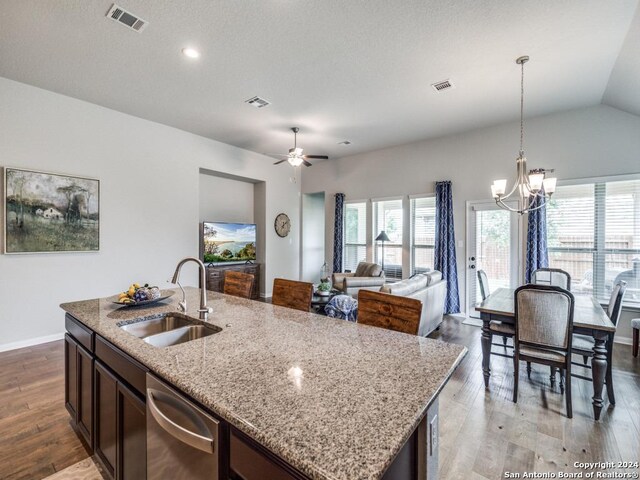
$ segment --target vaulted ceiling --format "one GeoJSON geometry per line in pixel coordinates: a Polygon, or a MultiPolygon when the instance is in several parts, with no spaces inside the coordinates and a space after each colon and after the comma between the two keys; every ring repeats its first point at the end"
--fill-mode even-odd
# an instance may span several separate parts
{"type": "Polygon", "coordinates": [[[300,126],[299,143],[308,152],[339,157],[514,120],[519,116],[519,68],[513,60],[524,53],[532,57],[525,70],[526,114],[531,116],[604,103],[640,116],[640,14],[637,0],[538,0],[462,0],[446,2],[431,0],[242,0],[118,0],[119,5],[150,22],[140,34],[104,17],[113,2],[100,0],[3,1],[0,13],[0,75],[257,152],[285,152],[293,143],[289,127],[300,126]],[[257,94],[272,104],[259,110],[243,102],[257,94]],[[437,94],[429,85],[448,78],[456,87],[437,94]],[[202,57],[192,61],[181,54],[182,47],[197,47],[202,57]],[[351,147],[337,145],[344,140],[352,141],[351,147]]]}

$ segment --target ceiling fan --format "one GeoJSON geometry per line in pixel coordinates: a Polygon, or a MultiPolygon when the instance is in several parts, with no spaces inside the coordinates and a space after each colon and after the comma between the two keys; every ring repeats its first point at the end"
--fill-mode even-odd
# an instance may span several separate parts
{"type": "Polygon", "coordinates": [[[272,155],[284,156],[284,159],[274,163],[274,165],[280,164],[286,161],[288,161],[292,166],[297,167],[303,164],[308,167],[312,166],[312,164],[306,160],[309,159],[328,159],[329,157],[325,155],[302,155],[303,149],[297,147],[297,134],[299,131],[299,127],[292,127],[291,129],[294,134],[294,147],[290,148],[288,154],[274,154],[272,155]]]}

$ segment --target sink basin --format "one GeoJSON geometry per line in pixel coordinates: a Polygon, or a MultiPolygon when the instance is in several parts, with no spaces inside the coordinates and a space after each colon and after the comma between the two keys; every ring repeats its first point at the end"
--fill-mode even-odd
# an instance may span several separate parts
{"type": "Polygon", "coordinates": [[[201,325],[192,325],[174,329],[166,332],[146,337],[144,341],[149,344],[158,347],[165,347],[179,344],[206,337],[214,334],[220,331],[217,327],[201,325]]]}
{"type": "Polygon", "coordinates": [[[121,329],[137,337],[142,339],[147,343],[156,347],[166,347],[187,342],[212,335],[221,331],[219,327],[194,319],[180,313],[170,313],[158,317],[123,325],[119,325],[121,329]]]}
{"type": "Polygon", "coordinates": [[[170,313],[161,317],[149,320],[145,320],[134,323],[123,325],[120,328],[128,332],[137,337],[142,338],[183,327],[192,325],[196,323],[191,319],[183,315],[176,313],[170,313]]]}

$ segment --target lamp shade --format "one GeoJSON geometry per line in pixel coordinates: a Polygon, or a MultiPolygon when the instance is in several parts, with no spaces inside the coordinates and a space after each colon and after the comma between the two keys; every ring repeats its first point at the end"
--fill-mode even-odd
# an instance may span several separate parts
{"type": "Polygon", "coordinates": [[[381,231],[379,235],[376,237],[375,241],[381,241],[386,242],[391,241],[385,232],[386,231],[381,231]]]}

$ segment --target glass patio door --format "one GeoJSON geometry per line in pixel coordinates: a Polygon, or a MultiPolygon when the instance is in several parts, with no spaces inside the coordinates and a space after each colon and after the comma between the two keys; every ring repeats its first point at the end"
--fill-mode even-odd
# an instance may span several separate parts
{"type": "Polygon", "coordinates": [[[518,284],[520,258],[519,243],[519,220],[517,214],[498,208],[494,201],[489,202],[469,202],[467,216],[467,312],[470,317],[479,318],[479,313],[475,310],[475,305],[482,300],[477,275],[477,270],[484,270],[487,275],[490,291],[494,291],[498,288],[505,287],[516,288],[518,284]]]}

